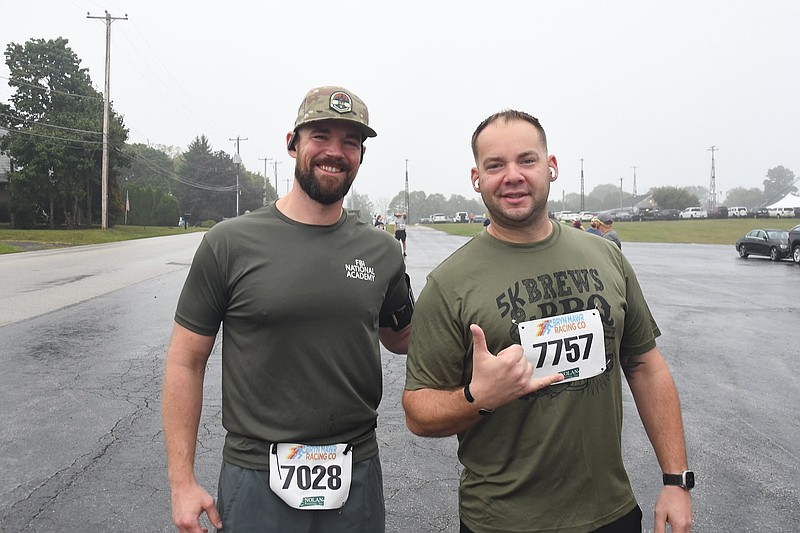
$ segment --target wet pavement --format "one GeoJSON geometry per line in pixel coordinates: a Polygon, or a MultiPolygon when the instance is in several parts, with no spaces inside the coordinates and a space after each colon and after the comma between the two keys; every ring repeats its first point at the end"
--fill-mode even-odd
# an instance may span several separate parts
{"type": "MultiPolygon", "coordinates": [[[[2,302],[27,312],[0,311],[16,318],[0,322],[0,436],[0,530],[5,532],[92,531],[172,531],[160,414],[161,374],[174,308],[195,244],[177,242],[168,255],[151,254],[145,263],[140,250],[121,260],[124,247],[114,246],[109,264],[124,263],[118,272],[110,266],[96,270],[74,249],[30,253],[64,254],[52,274],[43,272],[47,256],[26,262],[24,269],[31,281],[22,280],[9,261],[0,256],[0,276],[27,291],[18,295],[6,286],[2,302]],[[71,304],[62,304],[62,292],[45,292],[46,287],[53,291],[74,287],[71,304]],[[54,305],[25,306],[25,298],[50,300],[54,305]],[[32,281],[42,275],[51,282],[32,281]]],[[[696,532],[795,532],[800,521],[800,385],[796,377],[800,371],[800,268],[790,262],[738,258],[732,246],[647,244],[624,243],[624,251],[635,268],[663,334],[658,343],[668,359],[681,394],[691,467],[697,472],[698,486],[693,493],[696,532]]],[[[400,399],[405,373],[405,357],[384,352],[384,395],[377,427],[384,473],[388,532],[457,532],[457,492],[459,471],[455,438],[426,439],[413,436],[406,430],[400,399]]],[[[624,457],[648,527],[652,529],[652,507],[660,487],[660,471],[629,394],[625,396],[624,457]]],[[[224,435],[220,423],[220,357],[217,345],[209,363],[196,469],[200,482],[214,493],[224,435]]],[[[430,269],[466,240],[431,229],[409,227],[407,266],[418,294],[430,269]]]]}

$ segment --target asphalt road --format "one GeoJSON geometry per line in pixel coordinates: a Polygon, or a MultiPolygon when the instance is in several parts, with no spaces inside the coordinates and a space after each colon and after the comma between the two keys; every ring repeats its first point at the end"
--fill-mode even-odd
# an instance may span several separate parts
{"type": "MultiPolygon", "coordinates": [[[[160,414],[161,374],[175,303],[200,235],[195,234],[103,245],[0,256],[0,364],[0,530],[9,532],[90,531],[172,531],[160,414]]],[[[626,243],[623,250],[633,263],[663,334],[658,343],[669,361],[681,394],[690,460],[699,484],[694,492],[695,532],[796,532],[800,523],[800,384],[800,342],[800,268],[790,262],[776,264],[759,258],[739,259],[732,246],[644,244],[626,243]]],[[[378,430],[384,472],[388,532],[457,532],[457,490],[459,470],[455,438],[422,439],[406,431],[400,400],[406,358],[385,352],[384,357],[384,394],[378,430]]],[[[625,460],[649,529],[653,504],[660,487],[660,472],[629,395],[625,397],[625,460]]],[[[219,417],[220,355],[217,347],[209,363],[196,471],[201,482],[214,493],[223,438],[219,417]]],[[[428,271],[466,240],[426,228],[409,227],[407,263],[415,290],[420,291],[428,271]]]]}

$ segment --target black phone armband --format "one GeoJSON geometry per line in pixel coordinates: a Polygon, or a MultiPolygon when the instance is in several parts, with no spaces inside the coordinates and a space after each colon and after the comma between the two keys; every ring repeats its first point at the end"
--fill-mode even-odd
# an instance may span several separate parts
{"type": "Polygon", "coordinates": [[[410,324],[414,308],[414,297],[409,276],[406,272],[405,277],[408,290],[407,299],[405,303],[391,314],[386,316],[380,316],[379,323],[379,327],[389,327],[396,332],[401,330],[410,324]]]}

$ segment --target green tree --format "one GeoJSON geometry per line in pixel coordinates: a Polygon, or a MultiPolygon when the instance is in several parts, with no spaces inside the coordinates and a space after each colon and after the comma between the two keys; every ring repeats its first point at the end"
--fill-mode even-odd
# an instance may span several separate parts
{"type": "Polygon", "coordinates": [[[696,195],[692,194],[684,187],[666,186],[668,187],[660,187],[652,188],[650,191],[656,203],[660,209],[684,209],[687,207],[700,205],[700,202],[696,195]]]}
{"type": "Polygon", "coordinates": [[[236,215],[236,169],[231,157],[223,152],[213,152],[208,139],[202,135],[195,138],[181,158],[178,173],[181,179],[179,195],[184,213],[190,213],[194,222],[209,220],[219,221],[236,215]]]}
{"type": "Polygon", "coordinates": [[[173,226],[177,224],[181,216],[181,209],[178,201],[174,196],[165,193],[159,192],[157,202],[153,212],[153,224],[160,226],[173,226]]]}
{"type": "Polygon", "coordinates": [[[764,196],[767,204],[774,203],[790,193],[797,192],[797,187],[793,185],[796,181],[795,174],[789,169],[782,166],[777,166],[767,171],[766,178],[763,182],[764,188],[764,196]]]}
{"type": "Polygon", "coordinates": [[[177,176],[175,172],[173,157],[162,150],[139,143],[126,145],[123,151],[128,166],[120,172],[120,178],[126,185],[140,187],[151,186],[167,192],[171,192],[177,190],[177,176]]]}
{"type": "MultiPolygon", "coordinates": [[[[2,141],[3,150],[9,154],[15,169],[10,179],[11,205],[17,227],[33,224],[35,214],[46,212],[51,227],[64,222],[71,229],[82,223],[91,224],[95,215],[99,215],[101,203],[101,183],[103,100],[101,95],[93,89],[87,70],[80,67],[80,60],[69,47],[67,39],[59,38],[55,40],[32,39],[23,45],[10,43],[4,53],[10,73],[9,85],[14,91],[1,118],[10,131],[2,141]]],[[[121,162],[119,151],[127,139],[127,132],[120,117],[112,113],[109,134],[110,153],[109,191],[119,191],[115,178],[117,168],[121,162]]],[[[113,219],[112,208],[120,210],[119,198],[109,204],[109,220],[113,219]]]]}
{"type": "Polygon", "coordinates": [[[691,205],[686,207],[699,206],[706,205],[709,194],[709,189],[705,187],[701,186],[688,186],[684,187],[689,194],[694,195],[697,199],[697,203],[691,205]]]}
{"type": "MultiPolygon", "coordinates": [[[[584,203],[586,210],[597,212],[624,207],[632,208],[632,195],[624,191],[621,192],[619,185],[609,184],[599,184],[585,197],[584,203]]],[[[579,211],[580,202],[579,195],[577,195],[577,201],[568,202],[571,207],[566,208],[569,210],[579,211]]],[[[572,198],[570,194],[566,196],[572,198]]]]}
{"type": "Polygon", "coordinates": [[[372,203],[367,195],[359,193],[352,188],[346,198],[345,207],[349,210],[358,210],[360,213],[360,220],[365,221],[369,221],[374,210],[373,204],[372,203]]]}
{"type": "MultiPolygon", "coordinates": [[[[264,180],[263,176],[249,171],[242,165],[240,165],[239,174],[240,198],[239,196],[240,212],[242,214],[248,211],[253,211],[263,206],[264,194],[264,180]]],[[[274,201],[276,197],[272,185],[267,182],[267,202],[274,201]]]]}
{"type": "Polygon", "coordinates": [[[763,205],[764,201],[764,194],[760,189],[756,188],[747,189],[742,187],[739,187],[728,190],[725,203],[728,207],[739,206],[743,206],[752,209],[763,205]]]}

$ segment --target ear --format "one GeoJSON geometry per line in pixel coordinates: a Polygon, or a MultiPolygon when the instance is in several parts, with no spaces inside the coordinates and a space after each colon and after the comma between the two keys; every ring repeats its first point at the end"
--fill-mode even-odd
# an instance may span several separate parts
{"type": "Polygon", "coordinates": [[[471,170],[471,179],[473,187],[473,188],[476,192],[480,192],[480,179],[477,168],[473,167],[471,170]]]}
{"type": "Polygon", "coordinates": [[[366,146],[363,144],[362,143],[361,150],[361,154],[359,164],[363,163],[364,157],[364,155],[366,151],[366,146]]]}
{"type": "Polygon", "coordinates": [[[550,181],[553,182],[558,178],[558,165],[556,157],[553,155],[548,155],[548,165],[550,168],[550,181]]]}
{"type": "Polygon", "coordinates": [[[294,158],[296,158],[296,147],[295,147],[297,140],[297,132],[290,132],[286,134],[287,152],[294,158]]]}

